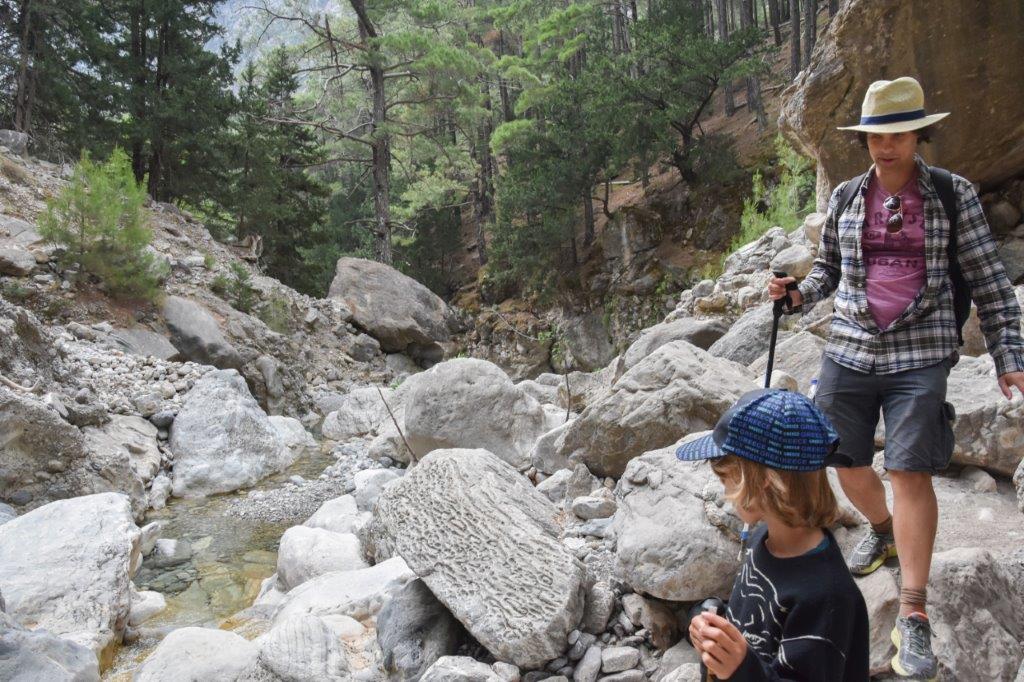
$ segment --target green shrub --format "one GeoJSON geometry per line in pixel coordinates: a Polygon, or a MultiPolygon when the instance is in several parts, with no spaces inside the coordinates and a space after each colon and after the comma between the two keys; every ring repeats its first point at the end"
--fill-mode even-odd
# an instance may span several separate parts
{"type": "Polygon", "coordinates": [[[744,208],[741,219],[741,231],[733,240],[729,252],[733,252],[744,245],[756,240],[774,226],[780,226],[787,230],[793,229],[813,207],[815,180],[812,161],[802,156],[788,145],[782,136],[778,135],[775,141],[775,154],[777,159],[778,177],[776,184],[770,187],[766,185],[764,176],[760,170],[754,173],[751,196],[744,200],[744,208]]]}
{"type": "Polygon", "coordinates": [[[107,161],[100,164],[94,163],[85,152],[76,167],[70,183],[54,198],[47,202],[47,210],[40,223],[40,232],[44,238],[67,248],[62,258],[64,265],[77,265],[82,271],[98,278],[113,296],[154,300],[158,294],[163,273],[152,253],[146,250],[152,237],[143,208],[147,193],[135,180],[127,155],[116,148],[107,161]]]}
{"type": "Polygon", "coordinates": [[[289,300],[283,296],[273,295],[257,309],[256,314],[270,329],[278,333],[287,335],[291,333],[291,305],[289,300]]]}
{"type": "Polygon", "coordinates": [[[230,277],[220,274],[216,275],[211,283],[211,290],[216,294],[224,299],[237,310],[246,313],[251,312],[258,299],[257,292],[251,285],[251,275],[245,267],[237,262],[231,262],[229,266],[231,273],[230,277]]]}

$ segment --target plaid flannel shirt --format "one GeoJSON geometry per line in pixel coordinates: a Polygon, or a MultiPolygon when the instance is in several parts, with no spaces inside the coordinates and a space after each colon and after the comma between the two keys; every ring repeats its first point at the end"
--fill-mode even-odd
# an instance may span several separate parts
{"type": "MultiPolygon", "coordinates": [[[[835,291],[835,307],[825,354],[837,363],[857,371],[888,374],[934,365],[957,352],[958,342],[948,266],[947,248],[950,225],[926,164],[917,156],[918,184],[922,195],[925,224],[926,284],[908,307],[885,331],[878,328],[870,312],[866,292],[866,269],[862,250],[867,184],[865,180],[842,215],[836,216],[837,205],[845,183],[840,184],[831,195],[818,253],[812,269],[799,286],[805,310],[835,291]]],[[[999,257],[976,191],[966,179],[953,175],[958,211],[958,258],[977,307],[983,334],[999,375],[1024,369],[1024,348],[1020,328],[1021,310],[999,257]]]]}

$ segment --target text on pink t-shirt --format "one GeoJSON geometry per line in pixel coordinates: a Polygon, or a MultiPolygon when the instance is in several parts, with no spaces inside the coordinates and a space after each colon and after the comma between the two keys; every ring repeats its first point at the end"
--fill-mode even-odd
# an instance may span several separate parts
{"type": "Polygon", "coordinates": [[[879,329],[885,330],[906,310],[926,283],[924,236],[923,202],[916,175],[897,193],[901,199],[903,219],[902,231],[890,235],[886,228],[888,218],[894,214],[882,205],[889,195],[881,186],[874,174],[870,177],[866,199],[866,213],[862,241],[862,249],[866,267],[866,293],[870,311],[879,329]]]}

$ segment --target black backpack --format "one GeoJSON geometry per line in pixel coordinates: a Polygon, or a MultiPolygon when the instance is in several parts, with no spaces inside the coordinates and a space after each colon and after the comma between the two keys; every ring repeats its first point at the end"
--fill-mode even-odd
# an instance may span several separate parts
{"type": "MultiPolygon", "coordinates": [[[[957,232],[958,212],[956,204],[956,196],[951,173],[947,170],[930,166],[929,171],[950,225],[950,230],[947,253],[952,290],[953,302],[959,345],[963,345],[963,328],[970,314],[971,306],[970,286],[963,274],[957,255],[957,232]]],[[[836,214],[837,220],[851,203],[855,193],[866,177],[866,173],[849,180],[840,196],[836,214]]]]}

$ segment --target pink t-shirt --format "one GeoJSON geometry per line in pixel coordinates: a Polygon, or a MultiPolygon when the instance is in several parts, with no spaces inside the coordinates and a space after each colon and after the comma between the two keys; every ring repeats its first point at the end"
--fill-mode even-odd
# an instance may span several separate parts
{"type": "Polygon", "coordinates": [[[883,207],[883,203],[889,195],[881,186],[873,174],[870,179],[866,199],[866,214],[862,242],[862,248],[866,266],[866,292],[870,311],[879,329],[885,330],[906,310],[926,283],[923,201],[916,175],[897,193],[902,198],[903,230],[892,235],[886,231],[887,220],[893,213],[883,207]]]}

